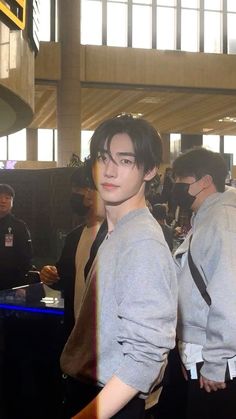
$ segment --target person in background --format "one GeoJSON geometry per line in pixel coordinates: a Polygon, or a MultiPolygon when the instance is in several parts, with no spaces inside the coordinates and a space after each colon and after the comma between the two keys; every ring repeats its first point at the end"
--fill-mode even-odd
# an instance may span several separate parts
{"type": "Polygon", "coordinates": [[[232,188],[225,189],[225,181],[227,170],[225,162],[220,154],[201,148],[195,148],[179,156],[172,164],[176,182],[173,191],[173,196],[178,206],[193,210],[192,227],[184,241],[175,252],[174,256],[176,264],[179,288],[179,300],[177,336],[179,341],[180,356],[185,367],[185,373],[188,377],[188,402],[187,419],[235,419],[236,415],[236,271],[235,251],[236,247],[236,190],[232,188]]]}
{"type": "Polygon", "coordinates": [[[9,184],[0,184],[0,289],[7,289],[26,284],[27,280],[26,275],[32,266],[32,249],[31,236],[28,228],[25,222],[15,217],[12,213],[12,209],[15,196],[15,191],[9,184]]]}
{"type": "MultiPolygon", "coordinates": [[[[96,255],[96,248],[106,235],[106,224],[102,225],[105,216],[104,205],[99,196],[96,190],[92,179],[90,161],[88,158],[84,164],[77,169],[72,175],[71,180],[72,191],[71,198],[71,205],[73,212],[77,215],[82,223],[76,227],[67,235],[61,255],[55,266],[47,265],[42,268],[40,274],[40,278],[43,283],[53,288],[62,290],[64,298],[64,313],[65,339],[68,337],[74,325],[77,308],[82,297],[86,274],[92,261],[90,260],[90,254],[91,248],[96,255]],[[98,233],[99,232],[95,245],[92,249],[92,245],[98,233]]],[[[92,253],[91,258],[95,256],[92,253]]]]}
{"type": "Polygon", "coordinates": [[[167,208],[165,204],[155,204],[152,208],[152,214],[157,221],[158,221],[162,229],[165,239],[166,240],[171,251],[173,250],[173,232],[172,228],[168,225],[166,221],[167,215],[167,208]]]}
{"type": "Polygon", "coordinates": [[[145,205],[145,188],[155,175],[162,156],[162,141],[156,130],[146,120],[134,118],[130,115],[122,115],[107,120],[100,124],[93,134],[90,145],[95,185],[105,204],[108,233],[99,250],[87,280],[79,314],[71,334],[68,339],[61,356],[61,369],[67,376],[67,408],[66,417],[77,419],[94,418],[139,419],[145,416],[145,400],[162,377],[168,352],[175,345],[175,335],[177,300],[177,285],[173,261],[160,227],[145,205]]]}

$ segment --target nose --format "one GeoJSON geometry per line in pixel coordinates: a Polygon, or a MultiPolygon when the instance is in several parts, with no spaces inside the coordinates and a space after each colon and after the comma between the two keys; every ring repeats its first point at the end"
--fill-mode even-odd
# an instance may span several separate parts
{"type": "Polygon", "coordinates": [[[116,177],[117,175],[118,166],[117,165],[112,159],[108,159],[105,164],[105,169],[104,173],[106,177],[116,177]]]}

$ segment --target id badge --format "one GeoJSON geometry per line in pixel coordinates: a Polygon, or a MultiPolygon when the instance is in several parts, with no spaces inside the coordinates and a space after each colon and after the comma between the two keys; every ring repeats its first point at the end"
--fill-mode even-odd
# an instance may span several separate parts
{"type": "Polygon", "coordinates": [[[231,380],[236,377],[236,356],[232,357],[234,358],[228,359],[228,363],[230,378],[231,380]]]}
{"type": "Polygon", "coordinates": [[[11,232],[11,228],[8,228],[8,234],[5,234],[5,247],[13,247],[13,234],[11,232]]]}

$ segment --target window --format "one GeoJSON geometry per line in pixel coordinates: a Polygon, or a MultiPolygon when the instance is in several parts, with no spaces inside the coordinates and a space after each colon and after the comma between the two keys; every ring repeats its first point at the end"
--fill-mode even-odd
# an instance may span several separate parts
{"type": "Polygon", "coordinates": [[[90,140],[92,136],[94,131],[84,130],[82,131],[81,132],[81,158],[82,162],[86,157],[88,157],[90,153],[90,140]]]}
{"type": "Polygon", "coordinates": [[[127,22],[128,16],[128,7],[127,3],[113,2],[109,1],[107,5],[107,45],[112,46],[117,46],[126,47],[128,38],[127,31],[128,26],[127,22]]]}
{"type": "Polygon", "coordinates": [[[151,5],[147,6],[148,5],[141,5],[133,4],[132,26],[133,24],[132,31],[132,47],[147,48],[152,48],[152,10],[151,5]]]}
{"type": "Polygon", "coordinates": [[[42,41],[50,41],[51,35],[51,20],[50,22],[51,16],[51,2],[47,0],[48,1],[41,1],[40,6],[40,21],[39,36],[39,40],[42,41]]]}
{"type": "Polygon", "coordinates": [[[224,153],[228,153],[233,154],[233,165],[236,165],[236,136],[224,136],[224,153]]]}
{"type": "Polygon", "coordinates": [[[25,161],[26,159],[26,129],[22,130],[8,136],[8,160],[20,160],[25,161]]]}
{"type": "Polygon", "coordinates": [[[0,140],[0,160],[7,160],[7,137],[5,136],[6,137],[1,137],[0,140]]]}
{"type": "Polygon", "coordinates": [[[220,136],[218,135],[203,135],[203,147],[210,150],[214,152],[220,152],[220,136]]]}
{"type": "Polygon", "coordinates": [[[157,49],[165,49],[174,50],[176,47],[176,8],[159,7],[158,5],[157,10],[156,20],[157,30],[157,42],[156,40],[157,49]]]}
{"type": "Polygon", "coordinates": [[[51,129],[38,129],[38,149],[37,151],[38,161],[52,161],[56,160],[55,155],[55,149],[57,149],[57,135],[54,135],[55,131],[51,129]],[[56,146],[55,148],[55,144],[56,142],[56,146]]]}
{"type": "Polygon", "coordinates": [[[181,20],[181,50],[195,52],[199,51],[199,12],[198,10],[186,9],[182,9],[181,20]]]}
{"type": "Polygon", "coordinates": [[[223,21],[222,4],[222,0],[205,0],[204,5],[205,9],[204,14],[204,52],[213,53],[222,53],[223,38],[222,33],[223,35],[223,21]]]}
{"type": "Polygon", "coordinates": [[[227,18],[227,39],[228,43],[227,48],[227,52],[231,54],[235,54],[236,52],[236,33],[235,29],[236,25],[236,13],[228,13],[227,18]]]}
{"type": "Polygon", "coordinates": [[[102,45],[102,2],[94,0],[82,0],[81,3],[81,44],[85,44],[102,45]]]}

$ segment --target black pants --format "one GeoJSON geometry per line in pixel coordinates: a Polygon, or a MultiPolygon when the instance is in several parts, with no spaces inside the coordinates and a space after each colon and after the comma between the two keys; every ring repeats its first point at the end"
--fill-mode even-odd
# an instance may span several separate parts
{"type": "Polygon", "coordinates": [[[188,401],[187,408],[187,419],[236,419],[236,379],[227,381],[226,385],[226,389],[219,390],[208,393],[203,389],[200,389],[199,380],[188,379],[187,388],[188,393],[187,397],[188,401]]]}
{"type": "MultiPolygon", "coordinates": [[[[68,376],[65,376],[63,380],[64,382],[64,393],[65,395],[63,405],[63,419],[69,419],[84,408],[91,401],[96,397],[101,390],[101,388],[88,384],[83,383],[68,376]]],[[[112,417],[114,419],[144,419],[145,415],[145,401],[135,396],[122,410],[112,417]]]]}

